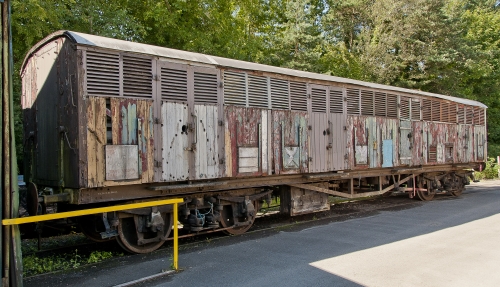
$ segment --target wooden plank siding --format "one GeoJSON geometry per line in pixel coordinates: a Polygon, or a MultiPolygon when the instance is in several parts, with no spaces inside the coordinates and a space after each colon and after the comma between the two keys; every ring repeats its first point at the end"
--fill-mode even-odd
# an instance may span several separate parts
{"type": "Polygon", "coordinates": [[[148,100],[127,99],[113,98],[109,99],[109,110],[106,106],[106,98],[102,97],[89,97],[87,101],[87,154],[88,170],[87,177],[88,187],[108,186],[145,183],[152,182],[154,173],[153,165],[154,167],[153,154],[154,146],[152,126],[152,101],[148,100]],[[106,180],[105,175],[106,162],[105,161],[105,144],[122,145],[138,145],[139,149],[139,177],[137,180],[115,181],[106,180]],[[110,131],[107,130],[109,125],[110,131]]]}
{"type": "Polygon", "coordinates": [[[274,163],[274,170],[275,174],[283,174],[308,173],[308,151],[309,147],[308,134],[308,116],[307,112],[283,110],[275,110],[271,112],[273,117],[272,126],[272,160],[274,163]],[[286,150],[288,147],[288,153],[286,150]]]}
{"type": "Polygon", "coordinates": [[[188,137],[191,132],[188,127],[188,109],[187,104],[177,103],[163,102],[161,111],[162,125],[162,144],[161,148],[162,154],[162,181],[180,181],[189,179],[189,162],[190,152],[188,149],[192,147],[188,137]]]}
{"type": "MultiPolygon", "coordinates": [[[[22,70],[23,85],[21,102],[23,107],[27,177],[42,187],[58,187],[80,189],[122,185],[199,180],[200,184],[220,178],[255,177],[286,174],[315,173],[368,169],[428,166],[456,163],[483,163],[487,156],[486,106],[473,101],[339,78],[311,74],[196,54],[167,50],[158,47],[164,54],[151,54],[151,50],[122,50],[117,46],[89,45],[79,41],[91,36],[67,37],[73,32],[53,38],[48,38],[29,55],[22,70]],[[106,180],[106,149],[107,145],[137,146],[137,178],[124,180],[106,180]]],[[[121,156],[115,156],[112,161],[119,164],[121,156]]]]}
{"type": "Polygon", "coordinates": [[[341,170],[346,169],[346,151],[347,131],[345,128],[347,124],[346,121],[346,113],[330,113],[330,131],[331,133],[330,138],[330,142],[332,146],[331,159],[329,169],[330,171],[341,170]]]}
{"type": "Polygon", "coordinates": [[[211,105],[195,105],[194,112],[197,127],[196,128],[196,148],[194,156],[195,156],[195,179],[200,179],[219,178],[219,155],[218,136],[219,138],[218,129],[218,107],[211,105]]]}
{"type": "Polygon", "coordinates": [[[225,106],[226,135],[225,147],[226,155],[226,176],[251,176],[262,175],[262,160],[261,158],[264,148],[267,154],[268,147],[261,144],[268,142],[267,138],[268,133],[263,131],[262,125],[267,125],[267,118],[263,118],[263,109],[255,108],[249,108],[234,106],[225,106]],[[257,161],[257,170],[251,169],[240,169],[240,153],[244,154],[247,148],[258,148],[257,161]]]}

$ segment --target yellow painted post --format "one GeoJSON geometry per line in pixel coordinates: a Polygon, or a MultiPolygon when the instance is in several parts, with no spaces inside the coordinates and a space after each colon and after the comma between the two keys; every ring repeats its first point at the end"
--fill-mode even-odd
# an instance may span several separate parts
{"type": "Polygon", "coordinates": [[[173,254],[173,265],[175,270],[178,270],[178,205],[179,204],[175,203],[173,205],[174,229],[174,240],[173,249],[174,247],[173,254]]]}

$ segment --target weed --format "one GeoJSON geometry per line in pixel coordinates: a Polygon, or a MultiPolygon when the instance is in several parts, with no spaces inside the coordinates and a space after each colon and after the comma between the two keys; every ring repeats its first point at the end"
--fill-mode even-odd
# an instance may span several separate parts
{"type": "Polygon", "coordinates": [[[478,171],[474,172],[474,178],[478,180],[485,179],[493,179],[498,178],[498,173],[499,167],[497,163],[495,163],[495,158],[489,158],[487,159],[485,168],[483,171],[479,172],[478,171]]]}
{"type": "Polygon", "coordinates": [[[24,276],[28,276],[60,270],[67,270],[72,268],[76,268],[80,266],[82,257],[78,254],[78,250],[75,250],[74,253],[58,256],[39,257],[35,254],[27,256],[23,258],[23,266],[24,276]]]}
{"type": "Polygon", "coordinates": [[[104,251],[92,251],[89,256],[88,260],[87,261],[88,264],[96,263],[113,257],[113,253],[112,252],[104,251]]]}
{"type": "Polygon", "coordinates": [[[119,256],[123,256],[123,253],[117,253],[105,251],[92,251],[89,255],[80,254],[76,248],[73,252],[62,254],[46,256],[40,256],[37,254],[28,255],[23,257],[23,275],[26,277],[38,274],[64,270],[74,269],[86,264],[94,264],[113,257],[119,256]]]}

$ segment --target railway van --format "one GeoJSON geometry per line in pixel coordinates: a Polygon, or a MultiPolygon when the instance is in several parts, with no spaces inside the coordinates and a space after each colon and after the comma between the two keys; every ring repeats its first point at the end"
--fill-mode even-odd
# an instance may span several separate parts
{"type": "MultiPolygon", "coordinates": [[[[480,102],[444,95],[265,65],[68,31],[58,31],[43,39],[28,52],[21,69],[24,136],[25,179],[28,191],[27,209],[30,215],[181,197],[178,217],[185,235],[218,231],[240,235],[252,226],[260,207],[279,196],[280,212],[292,216],[330,210],[329,196],[354,198],[404,192],[411,198],[429,201],[437,194],[460,195],[469,181],[473,170],[484,164],[486,157],[486,106],[480,102]]],[[[126,250],[133,253],[147,253],[159,248],[169,236],[173,223],[172,206],[157,206],[78,217],[78,222],[85,235],[96,241],[115,239],[126,250]]]]}

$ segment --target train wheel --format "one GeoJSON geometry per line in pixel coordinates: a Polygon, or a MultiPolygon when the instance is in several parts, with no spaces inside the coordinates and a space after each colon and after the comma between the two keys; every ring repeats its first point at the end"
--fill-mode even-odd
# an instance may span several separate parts
{"type": "Polygon", "coordinates": [[[87,216],[82,216],[77,219],[80,229],[85,236],[89,239],[95,242],[105,242],[115,239],[112,237],[103,239],[101,236],[101,232],[104,232],[106,230],[103,222],[101,217],[93,215],[85,215],[87,216]]]}
{"type": "Polygon", "coordinates": [[[159,248],[163,245],[164,241],[162,238],[166,238],[169,234],[172,228],[173,221],[173,217],[171,213],[163,213],[162,217],[164,221],[164,226],[163,231],[153,232],[154,231],[142,232],[138,232],[139,216],[136,215],[128,217],[123,217],[119,219],[118,232],[118,237],[116,238],[119,245],[128,252],[141,254],[145,253],[149,253],[159,248]],[[139,243],[140,240],[149,241],[146,243],[139,243]]]}
{"type": "Polygon", "coordinates": [[[461,187],[455,190],[450,192],[451,195],[456,196],[460,196],[463,192],[465,188],[465,186],[461,186],[461,187]]]}
{"type": "Polygon", "coordinates": [[[418,188],[426,188],[426,190],[424,191],[417,190],[417,192],[416,192],[419,199],[423,201],[429,201],[433,199],[435,195],[435,191],[430,188],[431,187],[431,183],[428,181],[427,180],[425,185],[420,182],[422,181],[419,181],[419,182],[417,185],[418,188]]]}
{"type": "MultiPolygon", "coordinates": [[[[255,220],[256,214],[259,209],[259,201],[253,201],[255,213],[250,219],[250,224],[243,226],[235,227],[224,230],[225,233],[229,235],[239,235],[244,233],[249,230],[252,226],[255,220]]],[[[234,205],[225,205],[221,213],[221,220],[220,222],[222,227],[225,228],[235,225],[233,213],[233,208],[237,207],[234,205]]],[[[244,222],[248,221],[248,217],[238,217],[238,222],[244,222]]]]}
{"type": "Polygon", "coordinates": [[[451,174],[447,182],[450,189],[448,192],[453,196],[460,196],[463,192],[465,189],[465,179],[463,179],[459,178],[456,174],[451,174]]]}

